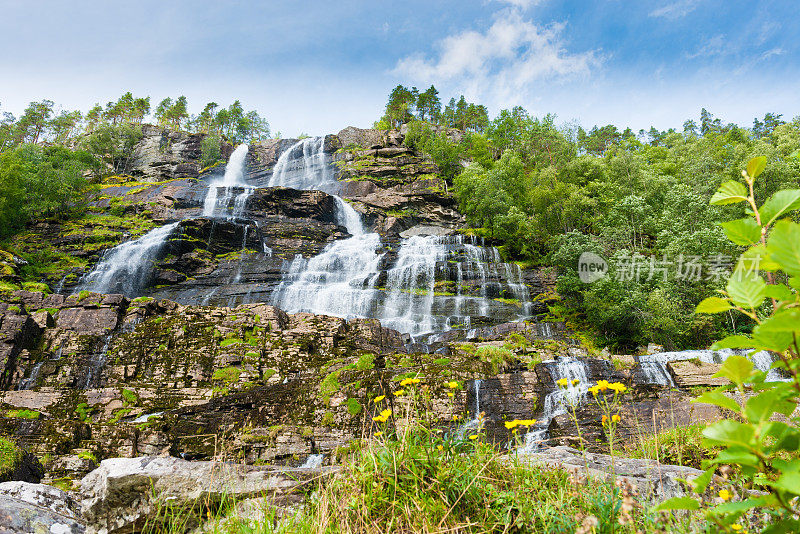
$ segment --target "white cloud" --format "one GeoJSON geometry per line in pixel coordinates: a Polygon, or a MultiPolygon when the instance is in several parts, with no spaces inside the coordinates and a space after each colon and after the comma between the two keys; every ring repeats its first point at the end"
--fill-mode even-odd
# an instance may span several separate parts
{"type": "Polygon", "coordinates": [[[541,0],[494,0],[496,1],[510,5],[522,9],[526,9],[533,6],[533,5],[537,5],[543,1],[541,0]]]}
{"type": "Polygon", "coordinates": [[[692,12],[700,2],[700,0],[678,0],[650,12],[648,16],[655,17],[662,17],[671,20],[676,20],[685,16],[692,12]]]}
{"type": "Polygon", "coordinates": [[[438,53],[431,59],[418,54],[399,59],[393,73],[403,79],[426,84],[431,83],[450,85],[464,93],[467,97],[502,106],[518,103],[535,88],[533,84],[547,80],[563,80],[579,76],[587,76],[601,61],[595,51],[572,53],[566,50],[563,35],[565,24],[538,25],[522,18],[517,10],[503,10],[497,14],[492,25],[483,33],[471,30],[448,36],[434,45],[438,53]]]}

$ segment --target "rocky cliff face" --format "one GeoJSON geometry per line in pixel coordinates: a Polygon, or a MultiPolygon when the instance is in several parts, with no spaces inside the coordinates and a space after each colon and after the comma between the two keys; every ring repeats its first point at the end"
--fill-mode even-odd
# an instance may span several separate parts
{"type": "MultiPolygon", "coordinates": [[[[324,454],[329,463],[358,446],[359,438],[376,430],[372,417],[385,405],[394,405],[393,393],[405,377],[421,378],[436,426],[453,434],[481,425],[490,439],[505,444],[513,438],[504,421],[543,416],[556,388],[554,371],[563,361],[580,362],[587,382],[606,378],[641,384],[644,375],[635,359],[616,367],[607,359],[588,359],[561,325],[534,322],[535,314],[547,311],[542,298],[552,291],[553,279],[535,270],[519,273],[482,242],[459,237],[464,221],[432,161],[402,146],[402,133],[349,128],[320,140],[337,179],[329,191],[267,187],[278,159],[294,144],[294,140],[271,140],[250,145],[243,185],[232,191],[232,198],[252,188],[237,210],[215,218],[203,214],[209,181],[220,176],[221,169],[200,170],[199,161],[201,137],[148,128],[131,161],[130,175],[106,179],[82,220],[40,222],[13,240],[10,247],[47,265],[40,272],[54,293],[19,289],[24,261],[0,250],[0,429],[43,458],[48,480],[85,474],[102,458],[165,455],[207,460],[221,454],[258,464],[300,465],[309,454],[324,454]],[[414,295],[452,329],[416,341],[371,319],[350,319],[302,313],[289,314],[269,304],[295,258],[310,258],[351,235],[338,216],[336,194],[358,213],[368,230],[380,234],[378,270],[368,284],[376,294],[414,295]],[[140,261],[147,271],[130,295],[73,291],[109,249],[168,224],[175,224],[162,244],[140,261]],[[400,246],[415,236],[439,236],[440,251],[402,287],[392,287],[392,271],[401,261],[400,246]],[[451,380],[460,384],[454,392],[444,386],[451,380]],[[378,395],[387,395],[383,405],[371,401],[378,395]],[[452,317],[471,321],[453,325],[452,317]]],[[[653,431],[688,419],[670,419],[668,410],[685,405],[686,392],[644,387],[626,410],[626,426],[653,431]]],[[[675,363],[668,368],[678,387],[709,385],[714,367],[675,363]]],[[[558,414],[543,423],[553,440],[570,440],[569,422],[558,414]]],[[[578,414],[598,439],[597,413],[585,405],[578,414]]],[[[423,249],[404,258],[407,263],[426,253],[423,249]]]]}

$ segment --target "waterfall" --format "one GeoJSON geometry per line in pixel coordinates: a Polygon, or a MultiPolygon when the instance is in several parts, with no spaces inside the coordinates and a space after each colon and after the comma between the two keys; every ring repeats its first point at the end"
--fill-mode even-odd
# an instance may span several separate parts
{"type": "Polygon", "coordinates": [[[696,359],[705,363],[723,363],[732,353],[746,357],[752,361],[756,369],[767,373],[766,381],[782,381],[786,380],[778,369],[769,369],[775,360],[773,355],[767,351],[760,351],[756,352],[746,349],[722,349],[717,351],[707,350],[692,350],[656,353],[639,357],[639,364],[645,383],[662,385],[674,387],[675,384],[667,367],[668,362],[690,360],[696,359]]]}
{"type": "Polygon", "coordinates": [[[324,151],[324,137],[302,139],[280,155],[274,167],[268,186],[273,187],[281,186],[304,190],[320,189],[321,186],[331,184],[335,181],[328,159],[324,151]]]}
{"type": "Polygon", "coordinates": [[[567,413],[571,406],[577,406],[585,399],[589,386],[587,371],[584,361],[568,358],[561,358],[556,361],[544,362],[552,378],[556,382],[562,379],[567,379],[568,385],[565,389],[556,385],[556,389],[546,395],[544,401],[543,412],[536,424],[525,436],[525,443],[520,452],[534,452],[541,447],[541,443],[547,439],[549,424],[554,417],[567,413]],[[578,380],[577,384],[573,385],[573,380],[578,380]]]}
{"type": "Polygon", "coordinates": [[[467,430],[474,430],[479,431],[482,424],[482,418],[480,404],[480,392],[482,383],[482,379],[475,379],[472,383],[472,387],[474,398],[474,403],[472,411],[472,419],[463,424],[458,430],[456,434],[460,440],[465,437],[467,430]]]}
{"type": "Polygon", "coordinates": [[[322,467],[324,456],[323,454],[310,454],[307,458],[303,464],[298,467],[304,469],[317,469],[322,467]]]}
{"type": "Polygon", "coordinates": [[[301,311],[345,317],[364,317],[375,316],[374,306],[376,298],[374,286],[379,274],[379,264],[381,257],[376,251],[380,245],[380,237],[373,232],[333,242],[326,247],[321,254],[306,260],[299,254],[291,264],[273,298],[277,306],[289,313],[296,313],[301,311]]]}
{"type": "MultiPolygon", "coordinates": [[[[130,297],[137,296],[138,292],[147,285],[153,264],[157,259],[169,237],[179,223],[175,222],[153,229],[137,239],[125,242],[106,252],[93,270],[84,276],[76,291],[89,290],[101,293],[122,293],[130,297]]],[[[204,204],[204,215],[212,215],[221,209],[226,210],[233,200],[233,216],[240,214],[246,200],[253,188],[245,185],[243,180],[248,146],[244,144],[238,147],[231,156],[223,178],[220,182],[210,185],[204,204]],[[225,188],[223,197],[218,198],[218,188],[225,188]]]]}
{"type": "Polygon", "coordinates": [[[41,361],[36,364],[33,368],[28,378],[20,379],[17,390],[27,390],[31,389],[35,386],[42,367],[45,361],[41,361]]]}
{"type": "Polygon", "coordinates": [[[243,212],[246,200],[255,189],[244,181],[244,172],[246,168],[246,158],[250,147],[246,144],[241,144],[232,153],[226,166],[224,175],[221,180],[213,182],[209,185],[203,208],[203,215],[208,217],[217,216],[223,213],[232,217],[237,217],[243,212]],[[223,195],[219,197],[219,190],[224,188],[223,195]]]}
{"type": "MultiPolygon", "coordinates": [[[[328,244],[319,255],[309,259],[298,256],[292,261],[273,297],[273,303],[290,313],[306,312],[344,317],[376,317],[385,326],[417,337],[456,326],[470,328],[472,316],[490,316],[497,320],[517,320],[527,316],[530,306],[529,292],[522,282],[519,266],[502,263],[497,248],[478,246],[475,238],[462,236],[414,236],[401,241],[394,264],[386,271],[385,287],[375,287],[381,277],[382,244],[379,234],[366,231],[360,214],[347,202],[333,194],[336,205],[336,221],[346,228],[351,237],[328,244]]],[[[267,185],[319,190],[336,191],[337,183],[324,148],[324,137],[299,140],[279,156],[267,185]]]]}
{"type": "Polygon", "coordinates": [[[137,239],[125,242],[106,252],[100,261],[91,272],[85,276],[75,291],[89,290],[101,293],[122,293],[128,296],[135,296],[138,291],[146,286],[152,267],[168,238],[178,224],[177,222],[153,229],[137,239]]]}

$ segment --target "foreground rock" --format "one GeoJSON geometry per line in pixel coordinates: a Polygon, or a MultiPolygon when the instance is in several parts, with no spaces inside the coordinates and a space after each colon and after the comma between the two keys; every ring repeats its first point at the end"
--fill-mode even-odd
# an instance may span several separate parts
{"type": "Polygon", "coordinates": [[[182,512],[187,528],[199,524],[203,515],[216,510],[222,503],[233,504],[255,496],[278,507],[301,501],[304,486],[330,472],[332,468],[308,469],[279,469],[209,461],[191,462],[171,457],[141,457],[128,459],[118,458],[103,461],[100,466],[81,481],[80,487],[82,495],[81,508],[90,533],[107,534],[130,532],[142,526],[148,519],[158,521],[159,510],[166,504],[182,512]]]}
{"type": "Polygon", "coordinates": [[[0,533],[39,533],[62,534],[82,534],[86,529],[79,512],[79,506],[69,494],[52,486],[19,482],[0,483],[0,533]]]}
{"type": "Polygon", "coordinates": [[[606,454],[584,453],[568,446],[557,446],[519,457],[521,461],[566,469],[580,476],[608,481],[614,479],[623,480],[635,486],[640,495],[651,501],[662,501],[673,497],[686,495],[687,490],[683,480],[691,480],[701,475],[703,471],[693,468],[662,464],[654,460],[615,457],[612,463],[612,457],[606,454]]]}

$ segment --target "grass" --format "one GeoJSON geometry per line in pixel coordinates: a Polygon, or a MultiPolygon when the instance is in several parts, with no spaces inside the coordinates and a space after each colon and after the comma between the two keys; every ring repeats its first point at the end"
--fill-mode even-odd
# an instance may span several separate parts
{"type": "Polygon", "coordinates": [[[628,444],[623,450],[622,455],[629,457],[654,459],[666,464],[679,465],[702,469],[702,461],[713,458],[720,449],[703,445],[702,431],[707,426],[702,423],[696,423],[685,427],[680,426],[665,430],[657,434],[640,434],[636,442],[628,444]]]}
{"type": "Polygon", "coordinates": [[[13,471],[22,459],[22,451],[10,440],[4,437],[0,436],[0,481],[4,481],[9,474],[13,471]]]}

